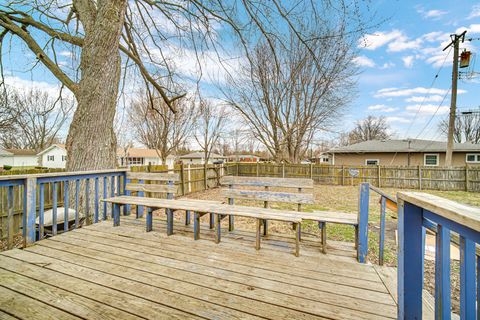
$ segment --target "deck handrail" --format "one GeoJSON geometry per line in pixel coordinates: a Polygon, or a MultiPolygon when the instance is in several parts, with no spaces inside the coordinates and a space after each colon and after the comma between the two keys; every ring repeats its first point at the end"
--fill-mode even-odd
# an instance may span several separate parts
{"type": "Polygon", "coordinates": [[[398,232],[399,240],[398,263],[398,289],[399,319],[420,319],[422,315],[422,298],[424,254],[425,245],[424,238],[425,228],[431,229],[432,225],[436,225],[435,266],[435,319],[449,319],[451,312],[450,294],[451,290],[450,273],[450,252],[451,232],[459,234],[460,264],[460,319],[475,319],[477,311],[477,281],[476,272],[480,265],[480,261],[476,253],[476,245],[480,243],[480,208],[470,206],[462,204],[430,194],[415,192],[399,192],[397,196],[398,200],[398,232]]]}
{"type": "MultiPolygon", "coordinates": [[[[127,169],[109,169],[103,170],[82,171],[19,175],[0,176],[0,187],[7,187],[7,248],[13,248],[13,223],[15,196],[14,188],[23,186],[23,201],[22,205],[23,217],[22,224],[23,246],[26,246],[44,237],[45,189],[46,184],[52,187],[52,235],[57,234],[57,220],[58,196],[63,196],[64,215],[63,230],[67,231],[71,228],[79,227],[80,208],[83,201],[85,209],[84,216],[90,216],[90,206],[93,210],[92,222],[97,223],[100,218],[100,191],[103,190],[103,198],[120,194],[125,194],[126,175],[127,169]],[[70,219],[69,212],[70,205],[74,205],[75,217],[74,225],[69,226],[70,219]],[[38,209],[38,229],[36,220],[37,216],[38,209]],[[90,187],[93,187],[93,193],[90,192],[90,187]],[[71,191],[73,196],[68,196],[71,191]],[[94,194],[91,200],[90,194],[94,194]]],[[[102,220],[107,219],[107,206],[104,202],[102,220]]],[[[125,212],[129,209],[125,207],[125,212]]]]}

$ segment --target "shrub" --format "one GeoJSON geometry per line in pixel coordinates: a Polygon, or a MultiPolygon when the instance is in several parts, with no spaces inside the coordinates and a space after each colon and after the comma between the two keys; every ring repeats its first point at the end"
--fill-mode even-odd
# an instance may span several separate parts
{"type": "Polygon", "coordinates": [[[12,168],[12,166],[8,165],[4,165],[3,168],[5,170],[11,170],[12,168]]]}

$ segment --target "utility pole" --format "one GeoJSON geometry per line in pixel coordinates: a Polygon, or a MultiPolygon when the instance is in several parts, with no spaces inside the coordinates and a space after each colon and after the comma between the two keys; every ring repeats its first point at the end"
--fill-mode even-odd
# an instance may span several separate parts
{"type": "Polygon", "coordinates": [[[454,142],[454,133],[456,114],[457,87],[458,77],[459,50],[460,40],[463,44],[466,32],[466,30],[459,35],[455,34],[451,35],[452,41],[442,50],[444,51],[448,48],[453,45],[454,52],[453,57],[452,79],[451,102],[449,118],[449,122],[447,142],[447,146],[445,162],[445,166],[450,167],[452,164],[452,157],[454,142]]]}

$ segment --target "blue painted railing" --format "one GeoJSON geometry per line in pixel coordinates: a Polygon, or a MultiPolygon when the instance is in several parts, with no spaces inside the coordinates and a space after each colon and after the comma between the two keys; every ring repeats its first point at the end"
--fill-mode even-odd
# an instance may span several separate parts
{"type": "Polygon", "coordinates": [[[384,261],[385,236],[386,218],[386,209],[389,208],[396,211],[397,201],[382,190],[373,186],[369,183],[361,183],[360,186],[359,209],[359,228],[357,254],[359,262],[365,263],[368,252],[368,229],[369,207],[370,190],[381,196],[380,197],[380,221],[379,244],[379,265],[383,265],[384,261]]]}
{"type": "Polygon", "coordinates": [[[100,207],[100,200],[107,197],[125,193],[126,169],[110,170],[86,171],[6,176],[0,176],[0,188],[7,188],[7,238],[8,248],[13,247],[13,222],[15,194],[14,188],[23,187],[23,216],[22,225],[23,245],[25,246],[45,237],[44,223],[45,219],[45,186],[50,184],[52,190],[51,194],[52,212],[52,228],[51,232],[54,236],[58,232],[57,213],[59,201],[59,194],[63,196],[64,218],[62,229],[67,231],[71,228],[78,228],[81,217],[91,217],[93,223],[107,219],[107,205],[104,201],[102,209],[100,207]],[[75,211],[74,225],[69,225],[69,208],[75,211]],[[37,216],[39,221],[37,226],[36,220],[37,216]],[[84,212],[79,212],[82,207],[84,212]]]}
{"type": "Polygon", "coordinates": [[[478,319],[478,307],[480,296],[480,282],[477,278],[477,271],[480,266],[476,253],[476,245],[480,243],[480,208],[471,207],[438,197],[433,195],[415,192],[399,192],[398,197],[398,228],[399,240],[398,263],[398,319],[422,319],[422,303],[423,273],[425,242],[424,240],[425,228],[436,231],[435,262],[435,319],[451,319],[451,311],[450,250],[451,236],[454,232],[459,238],[460,260],[460,319],[478,319]]]}

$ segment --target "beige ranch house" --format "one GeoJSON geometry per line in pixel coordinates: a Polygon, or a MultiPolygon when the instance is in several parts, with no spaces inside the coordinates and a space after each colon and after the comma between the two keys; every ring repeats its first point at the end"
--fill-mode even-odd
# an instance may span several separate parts
{"type": "MultiPolygon", "coordinates": [[[[409,166],[445,166],[446,142],[412,139],[408,140],[373,140],[331,149],[328,153],[331,159],[331,164],[336,165],[356,165],[409,166]]],[[[454,145],[452,166],[480,165],[480,144],[464,143],[455,143],[454,145]]]]}

